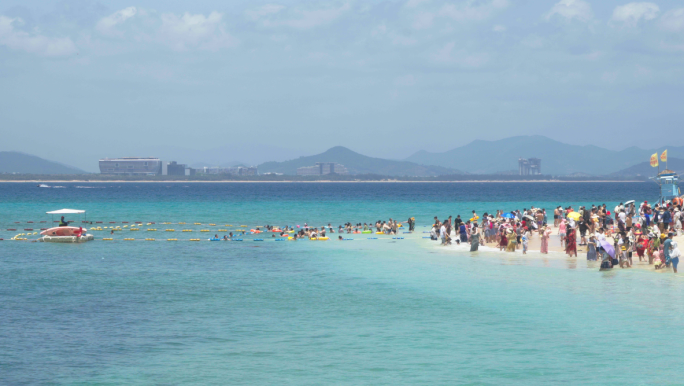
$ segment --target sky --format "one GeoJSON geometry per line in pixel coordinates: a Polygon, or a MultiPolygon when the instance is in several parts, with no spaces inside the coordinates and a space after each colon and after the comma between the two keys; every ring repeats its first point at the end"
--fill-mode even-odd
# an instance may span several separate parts
{"type": "Polygon", "coordinates": [[[402,159],[419,150],[446,151],[478,139],[493,140],[518,135],[540,134],[567,143],[619,149],[634,146],[684,145],[681,129],[684,121],[684,3],[676,1],[636,2],[605,0],[530,0],[278,1],[219,1],[137,0],[100,2],[87,0],[4,0],[0,5],[0,150],[21,151],[95,172],[100,157],[156,156],[188,163],[240,161],[253,164],[315,154],[338,144],[369,156],[402,159]]]}

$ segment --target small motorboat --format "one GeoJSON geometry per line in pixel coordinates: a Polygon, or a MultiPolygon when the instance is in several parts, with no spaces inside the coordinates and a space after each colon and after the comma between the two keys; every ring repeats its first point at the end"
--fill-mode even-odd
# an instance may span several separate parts
{"type": "Polygon", "coordinates": [[[60,227],[55,227],[45,230],[40,233],[43,237],[38,241],[49,242],[82,243],[80,242],[90,241],[94,239],[93,235],[87,233],[87,229],[81,227],[65,226],[60,227]]]}
{"type": "MultiPolygon", "coordinates": [[[[94,236],[90,234],[87,234],[87,228],[65,225],[67,226],[63,226],[53,227],[40,232],[42,236],[38,241],[45,242],[74,243],[79,243],[94,240],[94,236]]],[[[85,210],[65,209],[49,212],[46,213],[51,215],[80,214],[85,214],[85,210]]]]}

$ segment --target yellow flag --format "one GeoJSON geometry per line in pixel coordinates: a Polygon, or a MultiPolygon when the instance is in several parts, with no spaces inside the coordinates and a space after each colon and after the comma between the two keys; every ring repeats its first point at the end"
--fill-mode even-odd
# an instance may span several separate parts
{"type": "Polygon", "coordinates": [[[663,150],[663,154],[662,152],[660,156],[660,161],[663,162],[667,162],[667,150],[666,150],[664,152],[663,150]]]}
{"type": "Polygon", "coordinates": [[[652,167],[656,167],[659,165],[658,160],[658,154],[656,151],[656,153],[652,155],[650,160],[650,164],[652,167]]]}

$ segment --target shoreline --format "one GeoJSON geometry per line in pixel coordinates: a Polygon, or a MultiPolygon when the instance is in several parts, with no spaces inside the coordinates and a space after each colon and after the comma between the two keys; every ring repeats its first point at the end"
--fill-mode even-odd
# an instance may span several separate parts
{"type": "Polygon", "coordinates": [[[137,181],[133,180],[4,180],[0,179],[0,183],[303,183],[307,184],[316,183],[643,183],[649,181],[629,180],[583,180],[577,181],[567,180],[474,180],[444,181],[413,181],[391,180],[372,180],[364,181],[360,180],[348,181],[321,180],[317,181],[298,181],[294,180],[274,181],[248,180],[223,180],[209,181],[187,180],[141,180],[137,181]]]}

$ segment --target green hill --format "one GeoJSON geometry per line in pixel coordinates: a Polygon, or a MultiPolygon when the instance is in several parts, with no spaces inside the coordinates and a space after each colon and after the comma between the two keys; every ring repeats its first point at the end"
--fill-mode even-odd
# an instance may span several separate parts
{"type": "Polygon", "coordinates": [[[42,174],[88,174],[82,170],[55,162],[46,160],[35,156],[19,152],[5,151],[0,151],[0,173],[42,174]]]}
{"type": "Polygon", "coordinates": [[[281,162],[268,162],[257,166],[260,174],[272,172],[294,175],[299,167],[312,166],[317,162],[332,162],[344,165],[348,170],[350,174],[374,174],[392,176],[431,176],[457,174],[462,174],[461,171],[446,167],[421,165],[413,162],[389,160],[365,156],[350,150],[344,147],[338,146],[330,149],[323,153],[317,155],[302,157],[292,160],[281,162]]]}
{"type": "MultiPolygon", "coordinates": [[[[648,160],[656,150],[647,150],[634,147],[619,151],[610,150],[592,145],[581,146],[565,144],[543,136],[518,136],[494,141],[476,140],[466,145],[441,153],[431,153],[421,150],[404,160],[422,164],[427,164],[459,169],[471,174],[482,174],[493,173],[503,170],[518,170],[518,158],[542,158],[541,169],[543,174],[560,175],[567,175],[577,173],[585,173],[591,175],[605,175],[619,171],[648,160]]],[[[670,157],[675,156],[684,157],[684,147],[669,147],[668,152],[670,157]]]]}
{"type": "MultiPolygon", "coordinates": [[[[646,161],[632,166],[630,167],[611,174],[611,176],[625,177],[634,176],[655,176],[659,170],[665,170],[665,163],[661,163],[660,169],[656,168],[650,166],[650,162],[646,161]]],[[[684,175],[684,159],[678,158],[668,157],[667,168],[676,172],[680,175],[684,175]]]]}

